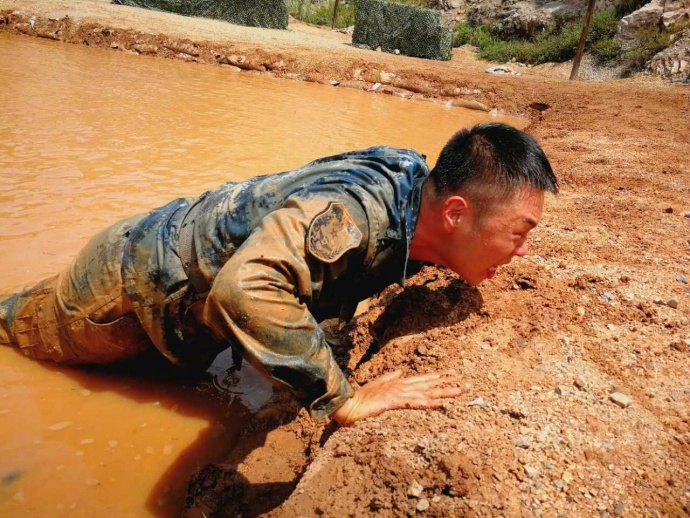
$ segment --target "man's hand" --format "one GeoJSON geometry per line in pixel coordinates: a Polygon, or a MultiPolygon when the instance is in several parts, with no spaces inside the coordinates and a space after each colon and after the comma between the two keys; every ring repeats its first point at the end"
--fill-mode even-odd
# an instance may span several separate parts
{"type": "Polygon", "coordinates": [[[343,426],[348,426],[359,420],[378,415],[389,410],[407,408],[413,408],[417,409],[442,407],[444,398],[458,397],[463,391],[458,387],[446,385],[457,380],[452,371],[448,371],[405,378],[401,377],[402,372],[399,370],[392,373],[386,374],[365,385],[356,391],[354,396],[330,416],[343,426]]]}

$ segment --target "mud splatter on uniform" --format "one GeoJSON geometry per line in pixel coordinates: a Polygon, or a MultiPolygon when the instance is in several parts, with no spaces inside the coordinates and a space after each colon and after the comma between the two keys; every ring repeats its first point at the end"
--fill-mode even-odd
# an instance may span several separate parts
{"type": "Polygon", "coordinates": [[[349,321],[358,303],[395,281],[403,284],[408,271],[408,248],[417,220],[423,182],[429,172],[423,157],[413,151],[379,147],[320,159],[292,172],[254,178],[242,183],[228,183],[195,199],[178,199],[158,209],[120,221],[92,239],[65,272],[0,302],[0,342],[20,347],[27,356],[67,363],[105,363],[139,354],[151,343],[175,364],[206,367],[220,351],[232,344],[246,359],[277,382],[287,385],[316,418],[329,415],[354,393],[334,359],[317,321],[337,316],[349,321]]]}

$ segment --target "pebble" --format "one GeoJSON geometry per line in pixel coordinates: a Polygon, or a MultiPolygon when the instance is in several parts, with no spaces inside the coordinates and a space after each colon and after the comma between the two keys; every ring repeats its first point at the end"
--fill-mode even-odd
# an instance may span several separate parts
{"type": "Polygon", "coordinates": [[[408,496],[414,497],[417,498],[421,496],[424,490],[424,487],[415,480],[414,479],[412,483],[409,487],[407,492],[408,496]]]}
{"type": "Polygon", "coordinates": [[[674,211],[675,210],[671,207],[668,207],[664,209],[664,212],[668,214],[672,214],[674,211]]]}
{"type": "Polygon", "coordinates": [[[523,338],[521,338],[517,340],[516,343],[518,346],[523,347],[527,345],[527,341],[523,338]]]}
{"type": "Polygon", "coordinates": [[[52,425],[48,427],[49,430],[56,431],[61,430],[70,426],[71,426],[72,422],[66,421],[62,422],[59,422],[52,425]]]}
{"type": "Polygon", "coordinates": [[[580,390],[585,391],[587,388],[587,386],[584,380],[580,378],[576,378],[574,381],[574,386],[580,390]]]}
{"type": "Polygon", "coordinates": [[[467,404],[467,406],[479,406],[483,407],[486,406],[486,403],[484,399],[480,397],[478,397],[467,404]]]}
{"type": "Polygon", "coordinates": [[[555,479],[553,483],[557,489],[562,490],[564,486],[564,482],[562,480],[558,479],[555,479]]]}
{"type": "Polygon", "coordinates": [[[620,407],[623,408],[627,408],[632,403],[632,399],[628,396],[619,392],[615,392],[609,395],[610,400],[620,407]]]}
{"type": "Polygon", "coordinates": [[[427,510],[428,509],[430,505],[428,500],[426,499],[420,499],[416,507],[417,511],[418,511],[422,512],[427,510]]]}
{"type": "MultiPolygon", "coordinates": [[[[686,352],[688,347],[686,343],[678,341],[679,342],[675,342],[671,343],[671,348],[672,348],[680,352],[686,352]]],[[[684,341],[688,343],[688,340],[684,341]]]]}
{"type": "Polygon", "coordinates": [[[671,298],[666,301],[666,304],[670,307],[674,309],[677,309],[678,307],[678,302],[676,299],[672,298],[671,298]]]}
{"type": "Polygon", "coordinates": [[[437,503],[441,501],[441,497],[439,495],[435,495],[432,499],[433,504],[434,503],[437,503]]]}
{"type": "Polygon", "coordinates": [[[689,218],[690,218],[690,211],[684,213],[684,217],[689,218]]]}
{"type": "Polygon", "coordinates": [[[515,440],[515,446],[519,448],[528,449],[530,448],[532,443],[531,439],[527,436],[523,435],[518,435],[515,440]]]}
{"type": "Polygon", "coordinates": [[[683,275],[678,275],[676,278],[677,281],[684,284],[687,284],[688,282],[685,276],[683,275]]]}
{"type": "Polygon", "coordinates": [[[81,441],[80,442],[81,445],[86,445],[94,443],[96,441],[92,438],[86,438],[88,439],[84,439],[81,441]]]}
{"type": "Polygon", "coordinates": [[[560,396],[566,396],[570,391],[564,387],[562,386],[557,386],[554,392],[560,396]]]}
{"type": "Polygon", "coordinates": [[[584,316],[586,312],[585,308],[581,306],[580,305],[577,309],[577,312],[579,316],[584,316]]]}
{"type": "Polygon", "coordinates": [[[526,473],[530,478],[534,478],[539,476],[540,475],[540,471],[538,469],[528,465],[524,465],[523,468],[526,473]]]}
{"type": "Polygon", "coordinates": [[[563,482],[567,483],[571,483],[574,479],[573,474],[567,471],[563,473],[562,478],[563,482]]]}

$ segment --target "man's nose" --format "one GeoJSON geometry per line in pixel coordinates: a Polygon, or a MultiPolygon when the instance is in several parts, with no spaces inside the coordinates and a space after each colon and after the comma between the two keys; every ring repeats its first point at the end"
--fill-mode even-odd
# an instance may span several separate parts
{"type": "Polygon", "coordinates": [[[525,241],[517,247],[514,251],[514,255],[518,257],[522,257],[527,254],[528,249],[528,245],[527,241],[525,241]]]}

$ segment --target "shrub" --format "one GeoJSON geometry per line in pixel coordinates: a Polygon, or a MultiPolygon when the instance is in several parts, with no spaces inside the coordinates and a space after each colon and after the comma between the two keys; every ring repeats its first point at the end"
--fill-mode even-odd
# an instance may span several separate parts
{"type": "MultiPolygon", "coordinates": [[[[332,22],[334,4],[334,0],[330,0],[325,5],[319,6],[315,6],[308,0],[287,0],[288,13],[295,18],[310,24],[319,25],[330,26],[332,22]]],[[[350,1],[348,5],[340,4],[335,26],[338,27],[346,27],[354,24],[355,1],[350,1]]]]}
{"type": "Polygon", "coordinates": [[[616,61],[621,57],[622,50],[620,44],[611,37],[605,37],[594,43],[591,48],[591,52],[598,64],[604,64],[616,61]]]}
{"type": "Polygon", "coordinates": [[[457,47],[467,44],[469,44],[473,35],[473,30],[467,22],[459,22],[454,27],[454,31],[452,46],[457,47]]]}
{"type": "Polygon", "coordinates": [[[625,52],[623,58],[628,72],[631,72],[643,69],[647,62],[656,54],[667,47],[671,41],[671,34],[666,32],[660,32],[655,28],[651,28],[643,31],[638,35],[637,43],[625,52]]]}
{"type": "Polygon", "coordinates": [[[637,10],[649,2],[651,0],[624,0],[615,7],[614,12],[616,18],[620,19],[637,10]]]}
{"type": "Polygon", "coordinates": [[[616,33],[619,20],[616,16],[614,10],[604,10],[595,13],[592,18],[589,29],[588,42],[593,43],[606,38],[612,38],[616,33]]]}

